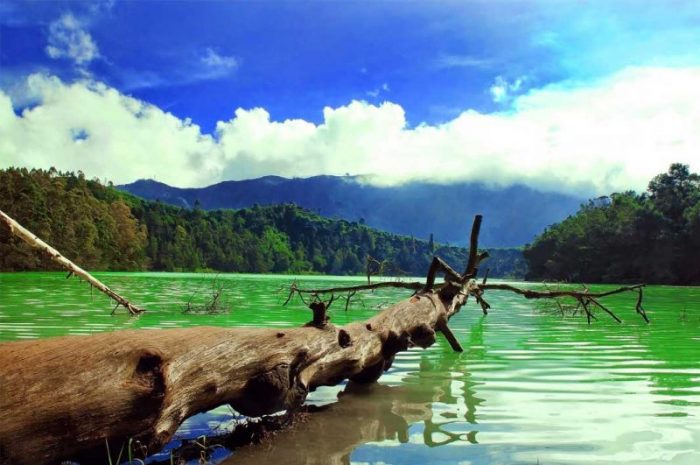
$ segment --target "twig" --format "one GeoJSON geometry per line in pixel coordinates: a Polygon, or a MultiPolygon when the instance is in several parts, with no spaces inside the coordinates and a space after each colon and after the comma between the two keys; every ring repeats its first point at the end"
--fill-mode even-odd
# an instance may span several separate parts
{"type": "Polygon", "coordinates": [[[225,313],[230,311],[230,303],[223,299],[225,289],[222,283],[218,283],[218,273],[212,282],[212,292],[211,297],[207,301],[200,305],[193,305],[192,301],[197,293],[193,293],[188,301],[183,308],[182,313],[203,314],[212,314],[225,313]]]}
{"type": "Polygon", "coordinates": [[[345,312],[347,312],[351,300],[355,295],[357,291],[350,291],[346,297],[345,312]]]}

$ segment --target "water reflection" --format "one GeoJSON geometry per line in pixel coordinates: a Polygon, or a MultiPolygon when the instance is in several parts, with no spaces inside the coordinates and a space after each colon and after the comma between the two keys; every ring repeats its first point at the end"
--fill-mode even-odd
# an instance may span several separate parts
{"type": "MultiPolygon", "coordinates": [[[[396,363],[397,368],[382,379],[383,384],[364,386],[350,383],[339,393],[337,402],[324,405],[317,411],[312,413],[307,421],[276,434],[272,440],[260,446],[249,446],[235,451],[232,457],[221,463],[229,465],[238,464],[350,464],[358,447],[366,444],[377,443],[387,446],[410,443],[412,434],[420,433],[422,444],[430,448],[442,447],[457,442],[477,444],[477,408],[484,401],[476,395],[477,384],[466,369],[467,363],[484,357],[483,326],[480,321],[471,327],[467,351],[459,356],[448,351],[448,346],[442,344],[435,350],[422,352],[414,351],[398,356],[396,363]],[[467,431],[459,431],[464,422],[475,426],[467,431]]],[[[312,395],[311,404],[316,399],[312,395]]]]}
{"type": "Polygon", "coordinates": [[[332,465],[349,464],[352,452],[359,445],[371,442],[390,440],[407,443],[410,425],[419,421],[428,421],[432,415],[431,403],[434,399],[434,390],[416,391],[413,387],[381,385],[361,386],[350,383],[341,394],[337,402],[321,407],[320,411],[314,412],[307,421],[287,430],[277,433],[271,441],[260,446],[249,446],[236,451],[232,457],[221,463],[229,465],[239,464],[279,464],[332,465]]]}

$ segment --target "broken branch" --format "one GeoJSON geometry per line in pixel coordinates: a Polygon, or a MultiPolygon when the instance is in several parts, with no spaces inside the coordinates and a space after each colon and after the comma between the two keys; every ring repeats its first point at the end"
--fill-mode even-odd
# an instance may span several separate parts
{"type": "Polygon", "coordinates": [[[31,246],[43,252],[53,261],[61,266],[69,272],[67,278],[73,275],[78,276],[103,293],[128,310],[131,315],[137,315],[145,311],[145,310],[133,304],[112,290],[100,281],[65,257],[59,252],[32,233],[2,211],[0,209],[0,219],[9,229],[12,234],[31,246]]]}

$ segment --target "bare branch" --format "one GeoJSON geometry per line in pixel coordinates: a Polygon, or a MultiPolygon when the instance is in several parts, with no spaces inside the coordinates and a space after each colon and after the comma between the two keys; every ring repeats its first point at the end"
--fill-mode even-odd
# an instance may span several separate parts
{"type": "Polygon", "coordinates": [[[11,234],[17,237],[32,247],[44,252],[51,260],[58,264],[69,272],[67,278],[73,275],[78,276],[103,293],[128,310],[131,315],[138,315],[146,310],[133,304],[112,290],[100,281],[68,259],[55,249],[25,228],[16,221],[0,210],[0,221],[6,225],[9,229],[11,234]]]}
{"type": "Polygon", "coordinates": [[[418,291],[423,289],[424,284],[419,282],[386,281],[367,285],[345,286],[330,288],[307,289],[299,288],[294,282],[290,290],[291,295],[295,293],[301,296],[303,294],[318,295],[322,294],[347,292],[372,290],[386,288],[397,288],[418,291]]]}
{"type": "Polygon", "coordinates": [[[589,298],[590,302],[597,306],[607,313],[614,319],[619,323],[622,323],[622,320],[618,317],[611,311],[595,299],[593,298],[589,298]]]}
{"type": "MultiPolygon", "coordinates": [[[[461,296],[463,301],[452,303],[451,308],[465,303],[468,296],[474,296],[485,315],[492,306],[483,297],[485,291],[496,290],[512,292],[523,296],[528,299],[554,299],[557,303],[559,309],[563,314],[564,310],[556,298],[569,297],[575,299],[586,315],[588,321],[597,320],[597,317],[593,314],[589,304],[592,304],[604,311],[619,323],[623,322],[615,313],[601,303],[599,299],[625,292],[638,292],[636,311],[648,324],[649,320],[642,305],[643,296],[642,289],[646,284],[640,284],[629,286],[623,286],[609,291],[593,293],[584,287],[583,291],[571,290],[552,290],[538,291],[530,289],[526,289],[503,283],[485,283],[487,274],[481,284],[473,282],[461,296]]],[[[426,284],[415,282],[387,281],[375,284],[318,289],[304,289],[298,287],[296,281],[292,285],[288,302],[295,293],[300,296],[304,294],[317,295],[329,293],[356,292],[386,288],[395,288],[412,290],[418,293],[429,293],[438,292],[448,286],[450,281],[435,289],[434,285],[435,275],[440,269],[450,278],[459,277],[453,269],[439,258],[435,257],[428,276],[426,284]]],[[[458,297],[459,293],[452,292],[458,297]]]]}
{"type": "Polygon", "coordinates": [[[437,273],[441,271],[445,274],[446,278],[452,278],[448,280],[460,283],[463,278],[444,261],[438,257],[433,257],[426,279],[426,282],[423,290],[428,291],[433,289],[437,273]]]}
{"type": "Polygon", "coordinates": [[[482,221],[482,215],[476,215],[473,222],[470,239],[470,246],[468,262],[463,275],[465,279],[473,278],[476,274],[476,268],[480,260],[478,253],[478,238],[482,221]]]}
{"type": "Polygon", "coordinates": [[[485,290],[507,290],[521,295],[528,299],[552,298],[561,297],[570,297],[577,298],[581,296],[591,297],[597,299],[624,292],[637,290],[645,286],[645,284],[639,284],[631,286],[623,286],[610,291],[598,293],[591,293],[587,291],[571,291],[565,290],[549,291],[536,291],[529,289],[523,289],[508,284],[501,283],[497,284],[486,284],[479,287],[485,290]]]}
{"type": "Polygon", "coordinates": [[[452,331],[448,326],[446,320],[439,320],[436,328],[444,335],[451,347],[455,352],[463,352],[464,350],[456,337],[452,331]]]}
{"type": "Polygon", "coordinates": [[[346,297],[345,312],[347,312],[352,298],[355,296],[357,291],[350,291],[346,297]]]}
{"type": "Polygon", "coordinates": [[[366,270],[367,284],[370,285],[371,283],[371,276],[378,275],[382,274],[387,260],[380,261],[373,257],[367,254],[366,259],[366,270]]]}
{"type": "Polygon", "coordinates": [[[643,307],[642,308],[643,294],[643,288],[640,286],[638,289],[638,299],[636,305],[636,312],[640,314],[647,323],[649,323],[649,320],[643,307]]]}

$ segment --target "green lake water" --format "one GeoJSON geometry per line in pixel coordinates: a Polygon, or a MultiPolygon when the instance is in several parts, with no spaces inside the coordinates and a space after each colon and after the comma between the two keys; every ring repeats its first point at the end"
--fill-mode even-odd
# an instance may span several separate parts
{"type": "MultiPolygon", "coordinates": [[[[562,317],[544,309],[542,304],[503,292],[491,292],[486,296],[494,309],[485,317],[473,302],[450,321],[466,352],[456,355],[442,338],[428,350],[414,349],[398,355],[392,369],[375,385],[360,391],[342,386],[320,389],[310,395],[308,403],[327,406],[299,425],[280,432],[262,446],[243,447],[232,454],[219,451],[217,462],[228,464],[344,464],[587,464],[670,463],[694,465],[700,464],[700,288],[650,286],[645,293],[645,306],[652,323],[647,325],[634,313],[635,293],[609,297],[607,305],[625,320],[621,326],[603,315],[589,327],[584,318],[562,317]]],[[[164,328],[201,325],[232,326],[295,326],[310,320],[310,313],[299,301],[282,307],[293,276],[219,275],[217,280],[226,288],[232,312],[219,315],[182,315],[183,302],[203,300],[210,291],[214,275],[159,273],[97,273],[98,278],[149,311],[139,318],[110,314],[113,305],[99,293],[92,295],[88,286],[59,273],[0,273],[0,342],[130,328],[164,328]]],[[[344,311],[344,302],[331,307],[332,322],[339,324],[366,318],[407,293],[399,291],[385,291],[363,296],[344,311]]],[[[226,429],[236,414],[224,407],[185,422],[177,434],[181,437],[211,434],[212,428],[226,429]]],[[[301,277],[300,284],[307,287],[358,283],[360,278],[301,277]]]]}

